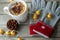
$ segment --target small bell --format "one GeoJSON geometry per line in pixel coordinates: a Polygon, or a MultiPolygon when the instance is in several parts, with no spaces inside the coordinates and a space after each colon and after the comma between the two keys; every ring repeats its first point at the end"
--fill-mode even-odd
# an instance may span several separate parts
{"type": "Polygon", "coordinates": [[[33,15],[33,20],[36,21],[37,19],[38,18],[36,14],[33,15]]]}
{"type": "Polygon", "coordinates": [[[9,2],[13,2],[15,0],[9,0],[9,2]]]}
{"type": "Polygon", "coordinates": [[[17,40],[22,40],[22,37],[18,37],[17,40]]]}
{"type": "Polygon", "coordinates": [[[52,19],[53,17],[53,16],[50,12],[47,16],[47,19],[52,19]]]}
{"type": "Polygon", "coordinates": [[[39,11],[38,9],[35,13],[36,15],[40,15],[41,13],[40,9],[39,11]]]}
{"type": "Polygon", "coordinates": [[[11,36],[15,36],[16,35],[16,31],[12,30],[14,31],[11,31],[11,36]]]}
{"type": "Polygon", "coordinates": [[[6,31],[6,35],[11,36],[11,31],[6,31]]]}
{"type": "Polygon", "coordinates": [[[0,34],[4,34],[6,32],[4,30],[0,29],[0,34]]]}

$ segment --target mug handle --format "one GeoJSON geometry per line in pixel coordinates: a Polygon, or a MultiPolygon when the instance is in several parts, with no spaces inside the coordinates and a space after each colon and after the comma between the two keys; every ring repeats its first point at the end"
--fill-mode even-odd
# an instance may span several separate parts
{"type": "Polygon", "coordinates": [[[6,7],[3,8],[4,12],[7,13],[9,12],[8,9],[7,5],[6,7]]]}
{"type": "Polygon", "coordinates": [[[12,13],[11,15],[8,8],[7,6],[3,8],[4,12],[13,17],[12,13]]]}

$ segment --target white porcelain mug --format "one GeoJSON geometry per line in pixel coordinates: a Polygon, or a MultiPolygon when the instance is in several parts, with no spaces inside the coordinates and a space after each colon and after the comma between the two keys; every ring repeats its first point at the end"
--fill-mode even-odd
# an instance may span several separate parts
{"type": "Polygon", "coordinates": [[[26,21],[28,12],[27,9],[27,5],[24,1],[20,0],[19,1],[15,1],[8,4],[9,5],[3,8],[5,9],[3,9],[5,13],[6,13],[11,16],[13,17],[11,18],[18,20],[16,21],[22,22],[26,21]],[[23,12],[16,16],[17,15],[13,15],[10,11],[10,9],[14,4],[15,3],[17,2],[20,2],[24,4],[25,8],[24,12],[23,12]]]}

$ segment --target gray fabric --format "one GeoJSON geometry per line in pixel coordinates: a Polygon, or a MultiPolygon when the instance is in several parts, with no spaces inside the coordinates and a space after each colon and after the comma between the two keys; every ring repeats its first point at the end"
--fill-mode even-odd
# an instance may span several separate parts
{"type": "Polygon", "coordinates": [[[32,12],[33,12],[39,9],[41,10],[44,9],[44,8],[46,4],[45,0],[32,0],[32,12]]]}

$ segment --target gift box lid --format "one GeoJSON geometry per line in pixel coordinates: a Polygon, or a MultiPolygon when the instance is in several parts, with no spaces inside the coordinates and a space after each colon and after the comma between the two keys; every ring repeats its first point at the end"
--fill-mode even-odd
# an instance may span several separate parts
{"type": "Polygon", "coordinates": [[[52,34],[54,30],[55,29],[50,26],[46,24],[41,21],[40,21],[38,22],[37,23],[34,28],[33,31],[38,34],[47,38],[49,38],[52,34]]]}

